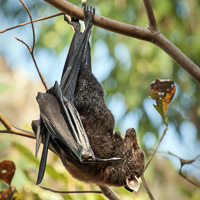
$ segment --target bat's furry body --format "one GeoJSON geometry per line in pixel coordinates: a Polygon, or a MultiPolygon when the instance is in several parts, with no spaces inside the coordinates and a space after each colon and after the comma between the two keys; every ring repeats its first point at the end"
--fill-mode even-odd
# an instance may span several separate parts
{"type": "MultiPolygon", "coordinates": [[[[130,190],[134,189],[134,184],[138,184],[138,179],[144,171],[144,153],[139,147],[137,143],[136,133],[134,129],[128,129],[123,139],[118,131],[113,135],[114,123],[114,118],[110,111],[105,104],[103,88],[91,72],[91,64],[89,40],[90,31],[94,14],[91,9],[85,8],[84,12],[85,16],[85,24],[86,28],[84,33],[79,32],[79,22],[72,23],[75,29],[75,33],[68,55],[63,72],[60,87],[56,85],[45,94],[40,94],[37,98],[40,107],[42,120],[39,121],[45,125],[39,126],[34,121],[33,126],[34,132],[39,133],[36,129],[39,127],[41,137],[44,144],[49,137],[49,148],[59,156],[67,170],[71,173],[73,177],[85,182],[94,183],[98,185],[128,186],[130,190]],[[77,150],[74,138],[74,133],[69,127],[65,120],[67,111],[63,111],[69,106],[65,103],[65,99],[69,101],[74,105],[78,112],[89,141],[89,148],[86,144],[86,156],[84,161],[84,154],[81,147],[77,150]],[[80,43],[82,44],[83,40],[87,40],[83,44],[84,46],[80,53],[80,43]],[[72,147],[67,143],[69,139],[72,140],[72,147]],[[53,135],[58,133],[59,140],[53,135]],[[48,115],[55,117],[49,120],[48,115]],[[99,157],[102,162],[97,162],[99,157]],[[58,95],[58,89],[62,93],[58,95]],[[54,122],[54,120],[59,120],[59,122],[54,122]],[[58,127],[55,132],[55,127],[58,127]],[[51,132],[53,128],[53,134],[51,132]],[[63,100],[64,104],[61,103],[63,100]]],[[[72,124],[79,123],[75,119],[72,124]]],[[[47,153],[44,153],[44,159],[47,153]]],[[[47,163],[45,161],[43,165],[47,163]]],[[[39,182],[42,180],[42,176],[39,182]]]]}

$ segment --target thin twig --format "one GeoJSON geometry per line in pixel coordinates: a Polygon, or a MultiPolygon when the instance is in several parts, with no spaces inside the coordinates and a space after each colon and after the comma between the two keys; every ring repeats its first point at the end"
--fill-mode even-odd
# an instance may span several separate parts
{"type": "Polygon", "coordinates": [[[99,186],[103,194],[110,200],[119,200],[117,196],[111,191],[113,190],[110,190],[110,188],[106,186],[99,186]]]}
{"type": "Polygon", "coordinates": [[[46,186],[39,185],[42,189],[50,191],[56,193],[60,193],[64,194],[71,193],[100,193],[101,195],[102,191],[63,191],[55,190],[50,188],[44,187],[46,186]]]}
{"type": "Polygon", "coordinates": [[[31,22],[33,37],[32,51],[33,54],[35,43],[35,32],[33,22],[32,16],[28,8],[25,3],[21,0],[19,0],[22,4],[26,10],[29,16],[31,22]]]}
{"type": "Polygon", "coordinates": [[[164,131],[160,139],[158,144],[157,145],[157,146],[154,151],[150,158],[149,159],[145,167],[145,171],[146,170],[153,158],[156,153],[158,148],[166,133],[168,129],[168,125],[166,121],[165,123],[165,127],[166,126],[164,131]]]}
{"type": "Polygon", "coordinates": [[[173,156],[179,159],[181,164],[181,168],[185,165],[190,164],[199,169],[200,169],[200,167],[193,164],[193,162],[195,162],[200,156],[200,155],[196,156],[196,158],[188,160],[182,158],[170,152],[167,152],[168,154],[173,156]]]}
{"type": "Polygon", "coordinates": [[[32,50],[29,45],[22,40],[16,37],[15,38],[19,41],[23,43],[28,49],[30,53],[36,68],[41,80],[41,81],[43,84],[46,90],[48,90],[47,86],[42,75],[43,74],[41,74],[35,59],[33,51],[34,50],[35,40],[35,36],[34,27],[32,19],[32,17],[28,8],[25,3],[21,0],[20,1],[23,5],[27,11],[29,15],[31,21],[33,36],[33,41],[32,50]]]}
{"type": "Polygon", "coordinates": [[[151,200],[154,200],[154,198],[148,185],[144,176],[144,174],[141,175],[142,182],[148,195],[151,200]]]}
{"type": "Polygon", "coordinates": [[[16,37],[14,38],[16,39],[25,45],[28,49],[31,54],[31,48],[27,43],[20,39],[16,37]]]}
{"type": "MultiPolygon", "coordinates": [[[[47,17],[40,18],[32,21],[33,23],[36,22],[41,21],[52,18],[62,15],[63,15],[65,14],[61,12],[56,14],[55,14],[47,16],[47,17]]],[[[1,30],[0,33],[3,33],[16,28],[21,27],[23,26],[31,23],[31,21],[23,23],[22,23],[12,27],[8,28],[4,30],[1,30]]]]}
{"type": "Polygon", "coordinates": [[[36,61],[34,56],[32,52],[32,50],[28,44],[22,40],[16,37],[15,37],[18,41],[22,42],[28,49],[29,51],[35,66],[40,77],[41,81],[44,86],[46,90],[48,90],[47,86],[41,73],[39,69],[36,61]]]}
{"type": "Polygon", "coordinates": [[[200,183],[197,183],[190,179],[182,173],[181,169],[179,170],[178,171],[179,175],[189,182],[197,187],[199,187],[200,189],[200,183]]]}
{"type": "Polygon", "coordinates": [[[181,166],[179,170],[178,171],[179,175],[183,177],[181,178],[183,178],[192,184],[198,187],[200,187],[200,183],[195,182],[187,177],[187,176],[182,173],[182,169],[184,165],[188,165],[188,164],[192,165],[198,169],[200,169],[200,167],[193,164],[193,162],[195,162],[200,156],[200,155],[197,156],[193,159],[187,160],[180,157],[168,151],[168,152],[161,151],[157,151],[157,153],[167,154],[171,156],[175,157],[180,160],[181,166]]]}
{"type": "Polygon", "coordinates": [[[35,135],[31,132],[20,129],[19,129],[15,127],[11,124],[10,123],[4,116],[1,112],[0,115],[0,122],[5,126],[6,130],[0,130],[0,133],[9,133],[18,135],[27,137],[35,139],[35,135]]]}
{"type": "Polygon", "coordinates": [[[148,28],[155,31],[158,31],[156,20],[154,14],[150,0],[143,0],[145,7],[149,23],[149,27],[148,28]]]}

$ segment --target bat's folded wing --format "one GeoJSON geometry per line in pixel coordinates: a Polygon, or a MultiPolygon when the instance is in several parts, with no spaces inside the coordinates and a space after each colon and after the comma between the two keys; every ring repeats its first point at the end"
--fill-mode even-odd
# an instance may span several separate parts
{"type": "Polygon", "coordinates": [[[69,152],[69,148],[81,162],[95,160],[94,154],[90,146],[88,138],[85,132],[78,113],[75,107],[71,103],[71,102],[64,98],[61,91],[60,87],[57,82],[56,82],[53,88],[52,87],[48,93],[38,93],[37,100],[39,104],[42,123],[46,126],[47,132],[58,146],[63,149],[66,153],[69,152]]]}

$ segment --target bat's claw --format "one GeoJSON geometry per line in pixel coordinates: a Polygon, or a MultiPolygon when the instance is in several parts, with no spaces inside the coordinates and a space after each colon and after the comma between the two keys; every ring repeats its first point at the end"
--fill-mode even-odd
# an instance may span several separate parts
{"type": "Polygon", "coordinates": [[[84,19],[85,27],[90,26],[92,26],[94,16],[95,12],[95,8],[94,8],[91,6],[86,6],[86,5],[84,2],[82,5],[84,12],[84,19]]]}

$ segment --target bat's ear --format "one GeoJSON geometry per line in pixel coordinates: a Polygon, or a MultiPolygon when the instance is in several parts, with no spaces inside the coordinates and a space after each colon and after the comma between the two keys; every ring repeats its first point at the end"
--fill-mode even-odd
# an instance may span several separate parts
{"type": "Polygon", "coordinates": [[[126,182],[127,186],[125,186],[126,189],[132,192],[133,191],[137,192],[138,191],[140,186],[140,182],[138,178],[135,176],[134,175],[134,179],[128,179],[127,177],[126,182]]]}

